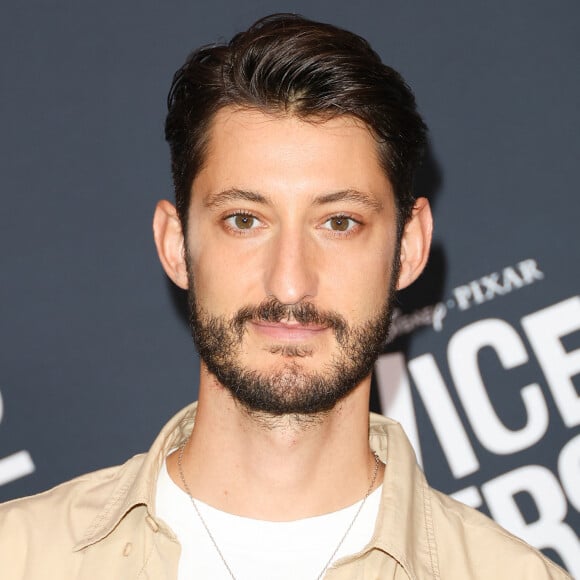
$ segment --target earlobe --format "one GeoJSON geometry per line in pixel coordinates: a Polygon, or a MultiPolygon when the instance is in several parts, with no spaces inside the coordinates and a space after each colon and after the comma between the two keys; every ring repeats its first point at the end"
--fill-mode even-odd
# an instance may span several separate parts
{"type": "Polygon", "coordinates": [[[176,209],[173,204],[166,200],[160,200],[155,209],[153,223],[153,230],[154,238],[159,258],[164,269],[169,278],[178,286],[184,289],[188,288],[188,281],[185,254],[184,238],[179,217],[176,209]]]}
{"type": "Polygon", "coordinates": [[[397,289],[402,289],[408,286],[418,278],[427,263],[431,241],[433,225],[431,212],[429,203],[426,198],[418,198],[415,203],[411,217],[405,227],[401,242],[401,264],[398,282],[397,289]]]}

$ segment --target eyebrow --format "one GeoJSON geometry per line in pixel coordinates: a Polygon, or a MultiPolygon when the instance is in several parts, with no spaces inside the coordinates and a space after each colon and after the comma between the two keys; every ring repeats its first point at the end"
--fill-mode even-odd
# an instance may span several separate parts
{"type": "MultiPolygon", "coordinates": [[[[351,202],[378,212],[383,209],[383,204],[378,200],[369,194],[353,189],[348,189],[326,194],[317,197],[314,201],[314,205],[323,205],[343,201],[351,202]]],[[[205,201],[204,205],[209,208],[217,208],[230,202],[239,200],[248,201],[265,205],[272,205],[271,199],[259,193],[235,188],[232,188],[211,194],[205,201]]]]}
{"type": "Polygon", "coordinates": [[[317,205],[322,205],[342,201],[349,201],[377,212],[381,211],[384,205],[378,200],[369,194],[353,189],[344,190],[327,194],[316,198],[315,203],[317,205]]]}
{"type": "Polygon", "coordinates": [[[211,194],[205,201],[204,205],[209,208],[217,208],[231,201],[243,200],[268,205],[272,205],[269,199],[263,195],[255,192],[233,188],[211,194]]]}

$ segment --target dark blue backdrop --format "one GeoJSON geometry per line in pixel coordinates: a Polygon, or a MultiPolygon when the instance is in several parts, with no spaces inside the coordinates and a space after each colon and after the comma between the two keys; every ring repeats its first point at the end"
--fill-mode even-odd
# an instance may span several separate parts
{"type": "Polygon", "coordinates": [[[373,407],[401,419],[412,438],[432,484],[476,505],[580,575],[580,325],[577,170],[580,135],[579,5],[571,0],[554,3],[522,1],[478,4],[449,0],[435,2],[257,1],[169,2],[36,2],[5,5],[0,23],[2,90],[0,253],[0,500],[35,492],[80,473],[118,462],[148,447],[161,424],[181,406],[196,398],[198,365],[180,309],[180,296],[171,290],[156,260],[149,226],[156,199],[171,196],[168,154],[162,135],[166,93],[173,73],[194,46],[228,37],[270,11],[295,11],[346,27],[365,36],[388,63],[401,71],[413,88],[431,131],[431,150],[416,188],[432,198],[436,223],[435,244],[429,268],[416,287],[401,296],[394,337],[377,367],[373,407]]]}

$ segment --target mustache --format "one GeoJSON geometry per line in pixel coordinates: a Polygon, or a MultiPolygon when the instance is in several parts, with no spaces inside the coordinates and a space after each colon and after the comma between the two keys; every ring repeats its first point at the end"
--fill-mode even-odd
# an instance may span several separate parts
{"type": "Polygon", "coordinates": [[[284,304],[273,296],[264,300],[260,304],[244,306],[237,312],[232,321],[233,326],[239,334],[243,334],[246,323],[251,321],[277,323],[283,320],[294,321],[304,325],[314,325],[332,328],[339,343],[348,331],[348,324],[343,316],[333,311],[319,310],[312,302],[303,301],[293,304],[284,304]]]}

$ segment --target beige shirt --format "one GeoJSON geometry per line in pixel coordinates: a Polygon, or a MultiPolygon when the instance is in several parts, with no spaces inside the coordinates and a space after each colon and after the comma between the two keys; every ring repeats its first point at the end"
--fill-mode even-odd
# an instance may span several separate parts
{"type": "MultiPolygon", "coordinates": [[[[15,500],[0,506],[0,576],[1,580],[141,579],[176,580],[180,547],[171,530],[155,516],[155,496],[157,475],[167,454],[189,436],[194,424],[196,403],[180,412],[165,426],[148,453],[135,456],[123,465],[87,474],[33,497],[15,500]]],[[[484,515],[430,488],[416,462],[413,451],[401,427],[393,421],[371,413],[370,422],[370,444],[386,464],[381,505],[373,538],[362,552],[338,561],[325,573],[326,580],[429,579],[458,580],[476,579],[487,580],[559,579],[570,578],[565,572],[540,553],[504,530],[484,515]]]]}

